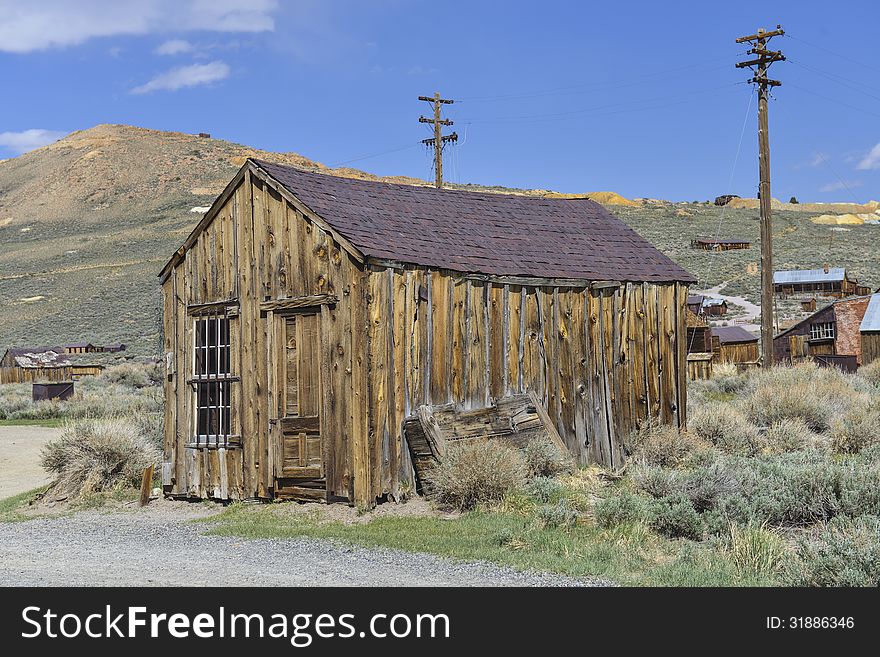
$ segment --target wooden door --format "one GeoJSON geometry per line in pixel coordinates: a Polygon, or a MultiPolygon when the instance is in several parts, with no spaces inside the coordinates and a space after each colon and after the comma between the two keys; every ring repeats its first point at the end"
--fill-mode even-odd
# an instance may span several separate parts
{"type": "Polygon", "coordinates": [[[321,384],[319,314],[296,314],[276,317],[277,343],[278,347],[274,356],[278,374],[276,428],[273,433],[275,437],[275,472],[278,479],[321,480],[324,476],[320,410],[321,406],[321,384]]]}

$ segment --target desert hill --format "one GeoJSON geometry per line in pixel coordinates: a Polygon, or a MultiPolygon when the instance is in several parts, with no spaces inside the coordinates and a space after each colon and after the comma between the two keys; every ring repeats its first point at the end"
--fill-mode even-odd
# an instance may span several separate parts
{"type": "MultiPolygon", "coordinates": [[[[128,343],[128,354],[142,356],[160,353],[160,295],[156,274],[248,156],[335,175],[426,186],[426,181],[408,177],[383,178],[355,169],[332,169],[295,153],[272,153],[217,139],[118,125],[102,125],[70,135],[46,147],[0,162],[0,332],[0,352],[7,346],[28,346],[83,341],[128,343]]],[[[738,251],[720,260],[688,247],[696,235],[714,234],[723,215],[722,236],[743,236],[757,241],[756,211],[744,207],[723,209],[706,204],[626,199],[612,192],[562,194],[548,190],[522,190],[467,184],[459,188],[562,198],[592,198],[604,204],[674,259],[700,277],[707,287],[729,280],[732,294],[756,297],[756,250],[738,251]]],[[[880,232],[880,227],[866,225],[832,226],[808,222],[802,213],[783,208],[773,216],[781,238],[777,243],[777,266],[819,267],[825,262],[847,267],[870,284],[880,278],[880,253],[865,248],[880,232]]]]}

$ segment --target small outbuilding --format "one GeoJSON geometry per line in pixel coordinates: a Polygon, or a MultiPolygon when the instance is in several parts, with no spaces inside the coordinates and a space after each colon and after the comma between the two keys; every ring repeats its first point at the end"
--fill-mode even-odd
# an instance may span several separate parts
{"type": "Polygon", "coordinates": [[[725,316],[729,309],[727,301],[723,299],[712,299],[706,298],[703,303],[702,314],[706,316],[715,317],[725,316]]]}
{"type": "Polygon", "coordinates": [[[340,500],[366,507],[399,495],[402,484],[415,479],[403,425],[427,406],[456,414],[489,407],[514,395],[533,394],[577,463],[624,464],[623,438],[649,417],[680,427],[686,423],[686,289],[695,279],[596,202],[438,189],[340,178],[251,159],[247,161],[160,273],[164,298],[164,345],[167,376],[163,486],[167,495],[182,497],[340,500]]]}
{"type": "Polygon", "coordinates": [[[719,252],[720,251],[736,250],[751,249],[751,242],[747,240],[736,238],[729,238],[725,239],[719,238],[699,237],[691,241],[691,247],[695,249],[719,252]]]}
{"type": "Polygon", "coordinates": [[[759,338],[740,326],[728,326],[724,327],[712,327],[714,362],[719,363],[756,363],[759,358],[759,338]]]}
{"type": "Polygon", "coordinates": [[[0,383],[64,382],[98,374],[103,370],[103,365],[81,361],[70,356],[64,347],[42,347],[8,348],[0,360],[0,383]]]}

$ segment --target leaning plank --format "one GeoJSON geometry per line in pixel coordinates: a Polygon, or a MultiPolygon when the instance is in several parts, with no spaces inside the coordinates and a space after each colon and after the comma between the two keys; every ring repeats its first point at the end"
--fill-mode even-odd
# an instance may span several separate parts
{"type": "Polygon", "coordinates": [[[500,440],[513,447],[523,448],[534,439],[550,440],[564,455],[569,452],[535,392],[504,397],[486,406],[475,409],[465,409],[463,404],[449,404],[434,406],[423,405],[417,408],[415,415],[405,418],[404,431],[416,474],[418,492],[431,496],[430,471],[443,460],[451,443],[481,440],[500,440]]]}

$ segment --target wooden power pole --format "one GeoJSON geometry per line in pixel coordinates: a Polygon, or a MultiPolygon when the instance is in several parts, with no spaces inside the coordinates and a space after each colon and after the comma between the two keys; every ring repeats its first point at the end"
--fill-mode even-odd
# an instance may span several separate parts
{"type": "Polygon", "coordinates": [[[435,92],[434,97],[419,96],[418,100],[433,103],[433,119],[420,116],[419,123],[432,123],[434,127],[434,137],[421,142],[434,148],[435,162],[435,188],[442,189],[442,152],[445,144],[449,142],[456,142],[458,138],[457,133],[444,136],[441,131],[443,126],[453,126],[453,121],[446,119],[441,119],[441,104],[451,104],[455,101],[448,99],[442,99],[439,92],[435,92]]]}
{"type": "Polygon", "coordinates": [[[758,57],[736,64],[737,68],[751,68],[755,75],[749,81],[758,85],[759,92],[758,115],[759,171],[760,175],[759,196],[761,227],[761,326],[762,359],[763,367],[771,366],[774,360],[773,339],[773,316],[774,294],[773,278],[771,196],[770,175],[770,154],[768,124],[768,104],[769,88],[780,86],[781,82],[767,78],[767,70],[772,63],[786,60],[781,52],[768,50],[767,45],[771,37],[784,35],[784,30],[777,24],[777,30],[766,31],[762,28],[755,34],[736,39],[736,43],[748,43],[753,47],[747,52],[758,57]]]}

